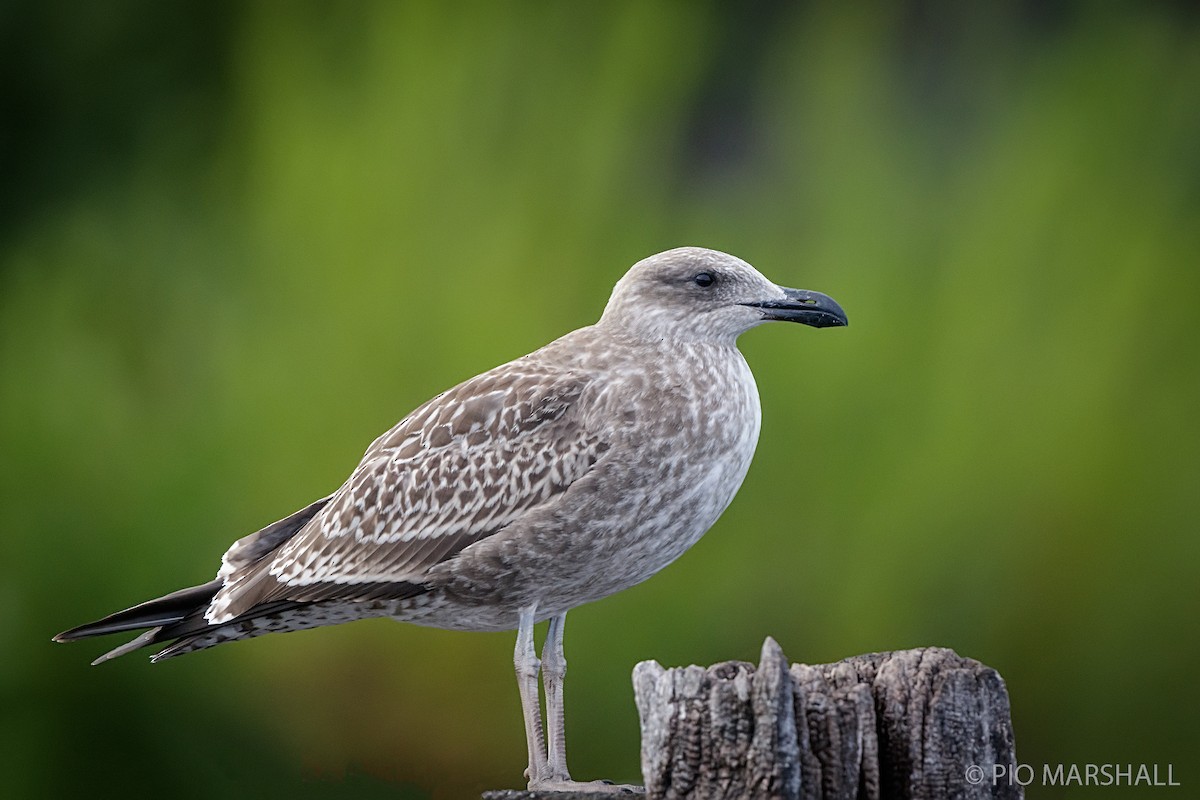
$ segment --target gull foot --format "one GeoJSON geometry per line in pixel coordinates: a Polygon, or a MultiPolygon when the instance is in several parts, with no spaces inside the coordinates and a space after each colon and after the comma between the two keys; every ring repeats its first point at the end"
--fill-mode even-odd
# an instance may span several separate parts
{"type": "Polygon", "coordinates": [[[582,782],[569,780],[553,780],[531,781],[528,788],[532,792],[554,792],[604,794],[617,795],[640,795],[645,793],[644,787],[636,785],[620,784],[615,784],[610,781],[601,780],[582,782]]]}

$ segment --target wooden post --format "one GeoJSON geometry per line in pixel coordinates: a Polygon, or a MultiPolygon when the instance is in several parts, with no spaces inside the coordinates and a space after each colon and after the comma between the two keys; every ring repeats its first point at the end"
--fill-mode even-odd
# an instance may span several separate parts
{"type": "Polygon", "coordinates": [[[766,639],[758,668],[744,662],[724,662],[708,668],[690,667],[665,669],[655,662],[643,662],[634,669],[634,685],[642,732],[641,764],[649,798],[854,799],[1023,798],[1022,787],[1002,780],[992,784],[993,766],[1016,764],[1007,692],[1000,676],[991,668],[940,647],[855,656],[830,665],[789,665],[776,641],[766,639]]]}

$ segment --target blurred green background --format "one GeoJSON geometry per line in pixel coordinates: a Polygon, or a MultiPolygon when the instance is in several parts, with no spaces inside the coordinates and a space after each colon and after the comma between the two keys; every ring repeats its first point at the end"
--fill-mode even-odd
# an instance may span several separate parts
{"type": "MultiPolygon", "coordinates": [[[[770,634],[793,660],[817,663],[874,650],[941,644],[996,667],[1009,683],[1020,759],[1028,763],[1170,763],[1189,793],[1200,785],[1197,681],[1200,543],[1200,17],[1189,3],[847,4],[150,2],[0,4],[0,169],[0,766],[6,798],[140,796],[156,789],[178,797],[468,797],[480,789],[521,785],[524,747],[508,634],[451,633],[376,621],[245,643],[154,666],[138,655],[92,670],[86,662],[118,641],[52,646],[51,634],[154,595],[210,579],[227,544],[338,486],[372,438],[435,392],[597,318],[612,284],[634,260],[685,243],[738,253],[779,283],[829,292],[849,311],[852,327],[831,332],[776,325],[742,337],[764,400],[760,452],[738,499],[705,541],[653,581],[570,614],[567,706],[574,776],[638,780],[638,732],[628,672],[642,658],[674,665],[751,658],[770,634]]],[[[1160,796],[1160,790],[1106,790],[1106,796],[1160,796]]]]}

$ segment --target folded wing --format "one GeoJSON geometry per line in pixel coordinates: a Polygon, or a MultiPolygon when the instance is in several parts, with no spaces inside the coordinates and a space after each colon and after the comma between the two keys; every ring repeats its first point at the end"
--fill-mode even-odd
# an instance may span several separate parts
{"type": "Polygon", "coordinates": [[[348,480],[299,531],[274,543],[239,541],[225,556],[220,576],[225,582],[204,615],[211,625],[254,614],[252,609],[283,600],[297,602],[374,600],[417,594],[428,570],[479,540],[500,533],[520,517],[556,497],[589,472],[610,447],[603,433],[588,429],[581,408],[591,383],[586,375],[517,368],[518,361],[472,379],[432,399],[374,442],[348,480]]]}

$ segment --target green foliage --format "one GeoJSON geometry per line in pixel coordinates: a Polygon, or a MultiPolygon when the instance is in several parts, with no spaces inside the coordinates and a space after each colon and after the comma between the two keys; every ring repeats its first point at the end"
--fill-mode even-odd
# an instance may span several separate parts
{"type": "Polygon", "coordinates": [[[831,332],[775,326],[743,337],[763,395],[764,427],[758,457],[738,500],[703,543],[655,580],[570,615],[568,715],[576,776],[637,780],[637,730],[628,670],[641,658],[672,664],[752,657],[768,633],[796,660],[818,662],[872,650],[943,644],[999,668],[1012,692],[1019,755],[1025,763],[1154,762],[1195,766],[1197,572],[1200,223],[1200,26],[1158,4],[1083,4],[1041,17],[949,4],[867,12],[829,3],[756,13],[699,4],[243,3],[204,9],[125,1],[100,12],[6,9],[7,92],[25,111],[7,122],[9,189],[0,226],[0,435],[0,759],[8,798],[130,795],[163,786],[176,796],[453,796],[521,782],[523,743],[507,635],[457,634],[375,622],[237,645],[151,668],[136,657],[87,670],[104,645],[51,646],[54,631],[209,576],[227,543],[336,487],[372,438],[436,391],[597,318],[611,285],[632,261],[672,245],[699,244],[740,254],[780,283],[829,292],[849,311],[851,328],[831,332]]]}

